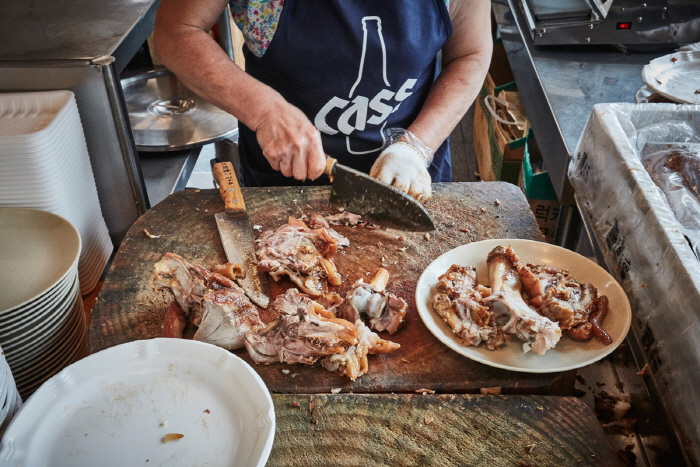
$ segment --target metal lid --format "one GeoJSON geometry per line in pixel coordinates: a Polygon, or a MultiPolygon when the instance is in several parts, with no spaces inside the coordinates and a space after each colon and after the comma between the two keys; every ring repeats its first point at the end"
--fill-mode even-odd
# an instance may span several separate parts
{"type": "Polygon", "coordinates": [[[172,72],[164,69],[141,74],[121,80],[123,90],[137,149],[146,152],[171,151],[186,149],[229,138],[235,138],[238,133],[238,122],[235,117],[202,99],[186,88],[172,72]]]}

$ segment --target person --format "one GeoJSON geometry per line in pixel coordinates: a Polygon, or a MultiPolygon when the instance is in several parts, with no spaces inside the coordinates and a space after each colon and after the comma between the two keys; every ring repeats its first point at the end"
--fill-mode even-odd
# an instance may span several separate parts
{"type": "Polygon", "coordinates": [[[326,155],[392,185],[422,201],[431,197],[431,182],[451,181],[451,164],[447,138],[473,102],[483,82],[491,59],[490,0],[235,0],[230,2],[234,20],[245,36],[245,72],[233,62],[208,33],[226,6],[227,0],[162,0],[155,19],[154,53],[189,89],[238,118],[242,183],[247,186],[289,185],[319,178],[324,172],[326,155]]]}

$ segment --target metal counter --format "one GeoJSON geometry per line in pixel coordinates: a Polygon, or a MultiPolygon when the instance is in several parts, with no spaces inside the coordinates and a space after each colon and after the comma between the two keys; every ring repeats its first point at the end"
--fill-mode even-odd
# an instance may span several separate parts
{"type": "Polygon", "coordinates": [[[75,0],[70,2],[45,0],[32,1],[0,0],[0,92],[24,92],[66,89],[75,93],[91,161],[103,214],[113,241],[117,246],[130,226],[149,206],[148,199],[119,80],[119,74],[152,32],[158,0],[75,0]]]}
{"type": "Polygon", "coordinates": [[[641,76],[642,67],[652,59],[665,54],[667,50],[637,53],[612,46],[589,45],[573,46],[534,46],[522,10],[521,0],[494,0],[492,6],[506,53],[522,99],[545,164],[562,207],[558,226],[556,243],[570,248],[580,233],[577,211],[573,197],[573,190],[567,179],[567,170],[570,157],[574,151],[593,107],[596,103],[633,102],[636,91],[644,85],[641,76]]]}

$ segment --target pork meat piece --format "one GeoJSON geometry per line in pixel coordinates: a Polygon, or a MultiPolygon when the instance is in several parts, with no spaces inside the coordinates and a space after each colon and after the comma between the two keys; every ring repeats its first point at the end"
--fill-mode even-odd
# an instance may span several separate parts
{"type": "MultiPolygon", "coordinates": [[[[240,287],[230,279],[188,262],[183,258],[173,253],[168,253],[155,266],[154,284],[158,287],[170,290],[178,306],[189,318],[189,322],[198,327],[193,339],[211,343],[230,350],[242,347],[244,335],[248,332],[254,332],[262,328],[264,323],[260,319],[257,308],[253,305],[240,287]]],[[[176,314],[171,305],[166,313],[163,325],[163,332],[175,337],[178,331],[178,326],[184,327],[184,319],[176,314]]],[[[182,337],[182,328],[178,335],[182,337]]]]}
{"type": "Polygon", "coordinates": [[[263,328],[264,324],[260,318],[257,309],[240,289],[228,288],[210,292],[203,297],[203,316],[193,339],[213,344],[228,350],[233,350],[243,347],[245,335],[250,332],[256,332],[263,328]]]}
{"type": "Polygon", "coordinates": [[[332,372],[348,377],[353,381],[359,377],[367,373],[369,369],[368,355],[372,354],[387,353],[400,348],[400,344],[381,339],[378,335],[370,330],[361,320],[356,320],[355,325],[357,333],[357,343],[343,352],[333,354],[326,357],[322,360],[323,367],[332,372]]]}
{"type": "Polygon", "coordinates": [[[368,316],[370,328],[380,332],[386,330],[392,335],[398,330],[405,318],[407,310],[407,304],[404,300],[385,290],[389,275],[387,270],[379,268],[369,284],[360,279],[356,282],[347,294],[346,299],[337,316],[354,323],[364,315],[368,316]]]}
{"type": "Polygon", "coordinates": [[[491,304],[494,308],[501,307],[503,311],[509,314],[509,320],[503,327],[503,331],[508,334],[514,334],[526,343],[522,346],[525,351],[531,350],[538,355],[542,355],[555,346],[561,337],[561,331],[558,324],[543,316],[528,306],[521,295],[522,285],[518,271],[512,262],[506,248],[498,246],[487,255],[487,263],[492,294],[484,299],[485,303],[491,304]]]}
{"type": "Polygon", "coordinates": [[[432,298],[433,308],[451,328],[455,334],[461,338],[465,345],[479,346],[483,341],[487,349],[494,350],[504,345],[504,337],[503,333],[496,324],[494,314],[487,305],[483,304],[483,298],[492,294],[490,289],[476,283],[476,273],[475,268],[457,265],[452,265],[444,274],[439,277],[435,293],[432,298]]]}
{"type": "Polygon", "coordinates": [[[599,340],[607,345],[612,342],[610,338],[600,325],[607,312],[607,296],[598,296],[597,289],[592,284],[580,282],[566,270],[543,265],[523,264],[510,246],[506,250],[508,256],[517,269],[524,287],[524,295],[527,302],[536,309],[539,314],[557,323],[561,329],[567,331],[568,336],[585,341],[595,335],[599,340]]]}
{"type": "Polygon", "coordinates": [[[211,272],[204,268],[190,263],[180,256],[174,253],[166,253],[162,259],[154,265],[155,271],[154,283],[155,287],[169,289],[183,312],[187,315],[191,323],[198,326],[202,318],[203,309],[202,304],[203,298],[209,291],[227,288],[240,290],[237,284],[224,276],[211,272]]]}
{"type": "Polygon", "coordinates": [[[349,241],[328,226],[321,216],[312,216],[310,223],[314,228],[310,227],[301,220],[290,217],[287,223],[275,230],[265,232],[256,244],[256,250],[259,260],[258,269],[269,273],[275,280],[279,280],[281,276],[287,275],[302,291],[313,297],[319,297],[327,291],[327,284],[340,285],[342,280],[332,259],[339,248],[349,245],[349,241]]]}
{"type": "Polygon", "coordinates": [[[344,352],[358,342],[357,331],[353,323],[337,318],[308,296],[292,288],[283,295],[278,296],[272,304],[270,310],[277,313],[277,318],[260,331],[248,333],[245,337],[245,345],[253,361],[257,363],[269,363],[276,362],[312,364],[320,358],[330,355],[344,352]]]}
{"type": "Polygon", "coordinates": [[[162,337],[175,338],[182,338],[184,329],[185,329],[187,321],[176,300],[173,300],[168,307],[164,316],[162,327],[162,337]]]}

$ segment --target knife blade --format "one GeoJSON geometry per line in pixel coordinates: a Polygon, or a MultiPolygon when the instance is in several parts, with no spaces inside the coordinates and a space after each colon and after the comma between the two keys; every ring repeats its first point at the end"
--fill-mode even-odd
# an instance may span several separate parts
{"type": "Polygon", "coordinates": [[[435,226],[430,216],[426,210],[416,199],[396,188],[366,174],[340,164],[333,158],[329,157],[326,162],[325,174],[330,178],[332,187],[330,198],[330,204],[334,206],[356,214],[369,217],[376,221],[389,222],[404,230],[415,231],[430,231],[435,230],[435,226]]]}
{"type": "Polygon", "coordinates": [[[242,266],[245,273],[244,277],[235,279],[250,300],[259,306],[266,308],[269,304],[269,286],[265,273],[257,271],[257,259],[255,253],[255,241],[254,236],[241,191],[233,166],[230,162],[220,162],[213,165],[213,175],[219,187],[219,192],[224,203],[225,210],[214,215],[224,250],[228,261],[242,266]]]}

